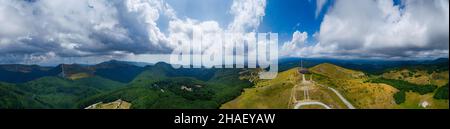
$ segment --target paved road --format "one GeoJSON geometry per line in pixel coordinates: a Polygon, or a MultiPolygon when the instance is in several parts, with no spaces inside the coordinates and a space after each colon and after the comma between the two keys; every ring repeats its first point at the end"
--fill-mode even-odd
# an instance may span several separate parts
{"type": "MultiPolygon", "coordinates": [[[[320,105],[326,108],[327,109],[331,109],[329,106],[321,102],[317,101],[311,101],[310,99],[308,87],[303,90],[304,94],[304,100],[300,101],[297,101],[295,98],[296,89],[298,85],[295,85],[292,90],[291,93],[291,102],[292,100],[295,104],[295,109],[297,109],[302,106],[307,105],[320,105]]],[[[316,84],[320,86],[325,87],[328,89],[329,89],[334,92],[345,105],[350,109],[355,109],[355,107],[335,89],[331,87],[326,86],[319,84],[318,84],[311,80],[309,81],[306,80],[304,74],[302,74],[302,82],[300,83],[311,83],[316,84]]],[[[290,104],[287,106],[290,107],[290,104]]]]}
{"type": "Polygon", "coordinates": [[[331,109],[331,107],[330,107],[325,104],[321,102],[315,101],[309,101],[305,102],[299,102],[295,105],[294,109],[298,109],[302,106],[311,105],[319,105],[325,107],[327,109],[331,109]]]}
{"type": "Polygon", "coordinates": [[[344,103],[349,109],[355,109],[355,107],[346,99],[336,90],[333,88],[319,84],[317,84],[323,87],[325,87],[333,91],[344,103]]]}

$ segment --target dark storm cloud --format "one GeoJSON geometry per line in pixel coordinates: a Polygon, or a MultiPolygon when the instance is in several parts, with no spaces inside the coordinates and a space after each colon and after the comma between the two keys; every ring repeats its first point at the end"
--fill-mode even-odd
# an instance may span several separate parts
{"type": "MultiPolygon", "coordinates": [[[[190,40],[190,30],[197,29],[209,32],[237,32],[242,33],[256,30],[265,14],[266,0],[233,0],[229,10],[229,14],[232,18],[227,25],[219,26],[219,23],[227,23],[215,21],[218,19],[209,19],[206,21],[183,16],[178,17],[173,9],[169,4],[162,0],[0,0],[0,44],[0,63],[16,60],[48,60],[57,58],[88,57],[107,59],[115,57],[135,56],[149,54],[167,54],[177,47],[179,43],[172,43],[168,41],[181,40],[190,40]],[[160,30],[161,21],[166,23],[162,25],[165,30],[160,30]]],[[[223,4],[208,5],[207,8],[217,8],[214,6],[223,6],[223,4]]]]}
{"type": "MultiPolygon", "coordinates": [[[[157,1],[148,2],[129,0],[94,0],[90,1],[86,0],[26,0],[22,1],[12,0],[2,0],[0,3],[0,28],[0,54],[5,55],[18,55],[8,57],[12,58],[23,57],[27,55],[43,56],[50,55],[65,57],[76,57],[102,55],[111,55],[111,53],[135,54],[156,53],[166,53],[170,52],[171,48],[167,46],[164,35],[159,30],[154,22],[163,14],[164,7],[157,1]]],[[[3,56],[1,59],[6,60],[7,56],[3,56]]]]}

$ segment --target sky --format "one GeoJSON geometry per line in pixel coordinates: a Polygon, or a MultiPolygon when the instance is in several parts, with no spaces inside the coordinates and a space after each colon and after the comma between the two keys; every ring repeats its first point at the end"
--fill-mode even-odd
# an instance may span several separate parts
{"type": "MultiPolygon", "coordinates": [[[[0,0],[0,47],[0,63],[53,64],[76,62],[81,63],[96,63],[113,59],[148,62],[167,61],[166,55],[172,52],[179,44],[172,42],[175,40],[192,38],[192,30],[197,29],[203,32],[222,33],[226,32],[241,33],[278,33],[279,57],[329,58],[348,59],[420,60],[448,57],[449,45],[449,0],[294,0],[0,0]]],[[[214,51],[213,47],[205,52],[214,51]]]]}

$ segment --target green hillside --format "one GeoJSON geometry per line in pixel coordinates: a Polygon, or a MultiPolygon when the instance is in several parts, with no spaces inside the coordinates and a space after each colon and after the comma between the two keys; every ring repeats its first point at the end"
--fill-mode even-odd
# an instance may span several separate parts
{"type": "MultiPolygon", "coordinates": [[[[296,68],[280,72],[276,78],[271,80],[258,80],[258,73],[262,69],[175,69],[166,63],[159,63],[143,67],[133,66],[114,61],[91,66],[77,65],[67,65],[66,73],[73,76],[63,78],[57,75],[45,76],[20,83],[8,83],[0,82],[0,108],[11,108],[15,109],[28,108],[43,108],[70,109],[75,108],[82,109],[103,102],[113,102],[120,99],[130,104],[126,107],[137,109],[190,109],[219,108],[289,108],[291,89],[301,81],[296,68]],[[130,73],[124,74],[130,69],[130,73]]],[[[329,63],[324,63],[313,66],[309,70],[313,73],[306,78],[313,77],[314,85],[330,87],[336,89],[356,108],[374,108],[378,109],[405,108],[448,108],[448,70],[443,69],[427,71],[422,67],[394,68],[379,75],[371,75],[363,72],[345,68],[329,63]]],[[[339,101],[335,94],[323,87],[316,87],[311,89],[309,94],[314,98],[335,108],[346,108],[345,104],[339,101]]],[[[57,72],[59,66],[50,70],[57,72]]],[[[315,108],[310,105],[306,108],[315,108]]],[[[298,94],[302,96],[303,92],[298,94]]]]}
{"type": "MultiPolygon", "coordinates": [[[[428,109],[441,108],[448,109],[448,77],[440,73],[448,73],[448,71],[435,72],[430,75],[423,75],[430,77],[432,83],[422,84],[411,83],[416,81],[411,79],[405,80],[395,80],[383,78],[384,74],[378,75],[373,75],[369,76],[362,72],[349,69],[328,63],[323,63],[310,68],[309,70],[313,73],[313,80],[318,84],[334,88],[340,92],[351,103],[357,108],[368,109],[393,109],[398,108],[402,109],[419,108],[424,108],[428,109]],[[446,82],[447,86],[435,85],[431,84],[441,84],[446,82]]],[[[295,80],[300,78],[297,72],[298,69],[291,69],[286,71],[279,73],[278,77],[272,80],[259,80],[254,87],[245,89],[241,95],[235,99],[224,104],[220,107],[225,109],[232,108],[258,108],[288,108],[290,89],[300,80],[295,80]]],[[[327,102],[328,99],[321,99],[322,102],[327,102]]],[[[390,71],[385,72],[390,74],[390,71]]],[[[308,94],[314,94],[314,92],[308,94]]]]}
{"type": "Polygon", "coordinates": [[[291,90],[297,81],[298,75],[298,70],[299,69],[295,68],[279,73],[275,79],[269,80],[261,80],[257,81],[255,86],[251,88],[246,88],[242,94],[238,97],[233,100],[226,103],[221,106],[221,108],[226,109],[238,109],[242,108],[247,109],[262,109],[279,108],[277,109],[283,108],[287,108],[289,103],[291,90]]]}
{"type": "Polygon", "coordinates": [[[33,97],[30,93],[20,90],[19,88],[12,84],[2,83],[0,81],[0,109],[15,109],[20,108],[18,109],[27,108],[42,108],[46,106],[34,98],[33,97]]]}
{"type": "Polygon", "coordinates": [[[330,78],[339,79],[352,79],[361,78],[365,76],[366,75],[362,72],[348,69],[340,67],[339,66],[328,63],[324,63],[315,66],[310,69],[313,73],[321,74],[330,78]]]}
{"type": "Polygon", "coordinates": [[[98,102],[107,102],[121,99],[131,103],[131,108],[143,109],[156,108],[204,108],[218,108],[220,104],[230,100],[239,95],[239,94],[242,89],[251,85],[248,81],[242,80],[239,79],[239,70],[220,70],[210,69],[215,71],[211,79],[205,81],[192,77],[168,77],[167,73],[171,71],[163,71],[169,69],[160,69],[156,70],[150,69],[143,72],[133,81],[127,87],[99,94],[80,101],[78,108],[83,108],[98,102]]]}
{"type": "Polygon", "coordinates": [[[76,108],[76,105],[80,100],[99,93],[109,90],[120,88],[125,85],[120,83],[100,77],[95,77],[85,78],[77,80],[71,80],[58,77],[43,77],[38,79],[24,83],[18,84],[12,84],[0,83],[0,90],[2,93],[0,98],[1,108],[68,108],[76,108]]]}
{"type": "MultiPolygon", "coordinates": [[[[217,108],[222,104],[238,96],[243,88],[248,87],[252,85],[249,81],[240,79],[240,73],[244,69],[175,69],[166,63],[159,63],[151,66],[141,67],[140,68],[116,61],[111,61],[92,66],[74,65],[65,65],[65,73],[71,77],[49,76],[45,76],[26,82],[13,84],[1,83],[1,87],[2,96],[0,100],[1,108],[55,108],[59,109],[74,108],[84,108],[90,105],[100,102],[109,102],[122,99],[132,104],[131,108],[217,108]]],[[[54,69],[61,69],[60,65],[54,69]]]]}

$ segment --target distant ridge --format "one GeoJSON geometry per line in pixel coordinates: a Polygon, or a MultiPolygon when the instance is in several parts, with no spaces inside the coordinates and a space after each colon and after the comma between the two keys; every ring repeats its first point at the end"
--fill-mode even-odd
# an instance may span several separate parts
{"type": "Polygon", "coordinates": [[[357,70],[362,71],[366,73],[373,74],[380,74],[388,70],[393,68],[408,67],[422,66],[426,66],[441,67],[438,69],[448,69],[448,64],[449,58],[439,58],[431,60],[403,60],[399,61],[391,60],[357,60],[359,59],[351,60],[337,59],[315,58],[299,58],[291,57],[289,58],[284,58],[280,59],[279,64],[279,72],[283,71],[300,66],[300,60],[303,60],[304,66],[308,68],[324,63],[329,63],[337,65],[345,68],[357,70]]]}
{"type": "Polygon", "coordinates": [[[150,66],[150,63],[138,62],[121,61],[115,60],[110,60],[97,64],[93,65],[79,64],[76,63],[72,64],[60,64],[56,66],[52,67],[35,65],[11,64],[0,64],[0,82],[17,83],[22,83],[37,79],[42,77],[49,76],[61,76],[63,72],[64,74],[63,78],[76,79],[98,75],[109,79],[121,82],[129,82],[141,72],[143,71],[145,66],[150,66]]]}

